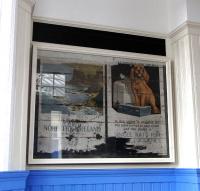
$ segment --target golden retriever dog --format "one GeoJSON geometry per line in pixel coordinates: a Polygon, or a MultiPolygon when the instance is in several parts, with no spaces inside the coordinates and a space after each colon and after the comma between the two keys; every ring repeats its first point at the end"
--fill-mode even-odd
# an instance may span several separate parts
{"type": "Polygon", "coordinates": [[[130,72],[131,88],[134,97],[133,101],[134,100],[136,106],[145,106],[150,105],[152,109],[152,113],[157,114],[155,113],[160,113],[160,111],[158,107],[156,106],[156,102],[154,94],[152,90],[149,86],[148,83],[149,79],[149,75],[142,64],[134,64],[132,67],[130,72]]]}

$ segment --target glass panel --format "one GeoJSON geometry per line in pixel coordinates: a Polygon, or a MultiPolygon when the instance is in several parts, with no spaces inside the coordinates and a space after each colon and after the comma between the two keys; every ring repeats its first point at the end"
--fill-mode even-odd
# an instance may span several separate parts
{"type": "Polygon", "coordinates": [[[51,159],[97,158],[130,158],[140,158],[144,159],[153,158],[169,158],[168,120],[167,105],[166,67],[164,63],[105,56],[99,56],[86,54],[46,51],[38,51],[38,63],[36,85],[35,125],[34,146],[34,159],[51,159]]]}

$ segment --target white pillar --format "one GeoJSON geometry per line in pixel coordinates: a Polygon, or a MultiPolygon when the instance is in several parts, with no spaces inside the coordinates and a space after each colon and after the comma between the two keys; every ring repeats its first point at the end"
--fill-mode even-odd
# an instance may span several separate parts
{"type": "Polygon", "coordinates": [[[197,155],[198,169],[200,166],[200,23],[196,24],[194,23],[192,24],[193,23],[189,24],[190,44],[190,49],[192,68],[192,77],[193,87],[193,91],[194,97],[193,95],[195,112],[194,115],[194,120],[196,131],[195,130],[196,136],[196,140],[197,140],[196,144],[197,148],[197,155]]]}
{"type": "Polygon", "coordinates": [[[10,136],[11,104],[11,98],[13,70],[14,47],[14,35],[15,29],[14,31],[15,23],[15,7],[16,1],[14,0],[4,1],[5,0],[0,0],[0,56],[1,60],[0,81],[0,92],[1,90],[0,97],[1,102],[0,107],[0,171],[4,171],[8,170],[9,162],[9,153],[10,143],[9,145],[10,136]]]}
{"type": "Polygon", "coordinates": [[[16,26],[16,43],[15,47],[16,51],[16,56],[14,69],[13,86],[14,86],[12,94],[12,117],[11,134],[10,163],[9,170],[24,170],[26,167],[26,154],[28,119],[28,105],[29,97],[28,93],[29,88],[30,58],[31,41],[32,29],[32,12],[35,1],[33,0],[18,0],[17,10],[16,19],[17,17],[16,26]]]}
{"type": "Polygon", "coordinates": [[[199,136],[200,114],[200,87],[198,87],[200,80],[200,26],[198,25],[185,23],[185,25],[180,28],[171,35],[171,51],[173,59],[174,81],[175,86],[174,91],[176,114],[175,118],[176,118],[175,130],[177,135],[177,151],[178,167],[187,168],[199,168],[199,162],[200,152],[199,148],[200,144],[199,136]]]}

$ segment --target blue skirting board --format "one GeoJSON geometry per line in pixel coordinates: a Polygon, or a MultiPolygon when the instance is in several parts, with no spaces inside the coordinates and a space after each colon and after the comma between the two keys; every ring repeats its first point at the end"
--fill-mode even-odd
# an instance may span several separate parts
{"type": "Polygon", "coordinates": [[[0,191],[196,191],[200,190],[199,169],[176,169],[168,168],[170,169],[157,168],[151,169],[112,169],[85,170],[33,170],[29,171],[7,172],[0,172],[0,191]]]}
{"type": "Polygon", "coordinates": [[[29,173],[28,171],[17,171],[13,172],[0,172],[0,191],[22,191],[26,190],[26,184],[29,173]]]}

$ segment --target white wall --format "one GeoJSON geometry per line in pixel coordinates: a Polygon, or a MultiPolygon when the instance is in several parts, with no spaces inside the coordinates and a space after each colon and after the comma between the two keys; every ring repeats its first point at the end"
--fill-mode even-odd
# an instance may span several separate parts
{"type": "Polygon", "coordinates": [[[168,34],[186,21],[200,22],[200,0],[134,0],[90,0],[57,0],[59,1],[51,0],[38,0],[35,6],[34,15],[36,17],[41,17],[72,22],[76,22],[120,28],[138,31],[142,31],[156,33],[168,34]]]}
{"type": "MultiPolygon", "coordinates": [[[[165,32],[169,33],[185,22],[187,19],[187,0],[166,0],[167,4],[167,8],[166,6],[168,17],[165,24],[167,25],[167,31],[165,32]]],[[[163,22],[165,22],[164,19],[163,22]]]]}
{"type": "Polygon", "coordinates": [[[167,17],[167,5],[166,0],[103,0],[46,0],[38,0],[35,6],[34,12],[34,16],[41,17],[56,19],[65,21],[87,23],[91,24],[100,25],[119,28],[123,28],[140,31],[145,31],[157,33],[166,33],[167,29],[167,23],[166,25],[167,17]]]}
{"type": "Polygon", "coordinates": [[[187,21],[194,22],[200,22],[200,1],[198,0],[165,0],[167,1],[167,5],[168,23],[168,28],[167,32],[169,33],[174,30],[179,26],[183,24],[183,23],[187,21]]]}
{"type": "Polygon", "coordinates": [[[189,21],[198,22],[200,22],[200,0],[187,0],[187,17],[189,21]]]}

